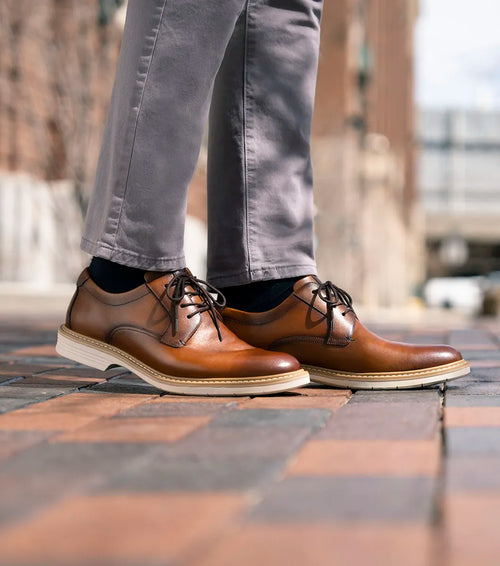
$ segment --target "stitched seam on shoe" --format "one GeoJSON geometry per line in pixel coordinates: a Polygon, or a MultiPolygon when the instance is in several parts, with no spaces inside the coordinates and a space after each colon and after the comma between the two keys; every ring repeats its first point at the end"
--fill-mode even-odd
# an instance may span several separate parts
{"type": "MultiPolygon", "coordinates": [[[[100,296],[96,294],[90,289],[86,285],[79,288],[85,291],[90,294],[90,295],[101,303],[111,307],[119,307],[130,304],[144,298],[146,296],[151,292],[148,290],[143,294],[139,296],[124,302],[120,303],[111,303],[107,302],[100,296]]],[[[118,292],[117,294],[112,294],[112,296],[119,296],[118,292]]]]}
{"type": "Polygon", "coordinates": [[[303,368],[328,376],[333,377],[335,376],[349,378],[353,379],[360,375],[359,379],[370,378],[380,378],[409,376],[410,377],[424,375],[434,375],[445,368],[449,370],[462,367],[468,367],[466,360],[462,360],[449,364],[445,364],[424,370],[411,370],[392,373],[381,372],[377,373],[343,372],[334,370],[329,370],[308,364],[303,364],[303,368]]]}
{"type": "MultiPolygon", "coordinates": [[[[311,336],[291,336],[287,337],[280,338],[272,342],[269,346],[269,349],[277,345],[290,344],[294,342],[309,343],[321,344],[325,344],[325,339],[321,337],[311,336]]],[[[337,347],[345,347],[349,345],[352,341],[347,338],[339,338],[336,340],[345,340],[345,343],[341,343],[337,342],[329,343],[328,346],[337,347]]]]}
{"type": "Polygon", "coordinates": [[[141,362],[132,356],[120,349],[107,344],[101,341],[88,338],[69,329],[64,328],[63,332],[75,335],[75,341],[86,342],[93,345],[98,345],[100,349],[108,350],[129,360],[134,364],[144,369],[146,372],[166,381],[172,381],[181,383],[212,384],[217,383],[238,385],[240,384],[257,383],[279,381],[297,374],[301,371],[299,370],[275,376],[265,376],[248,378],[244,377],[235,377],[231,379],[220,379],[204,378],[192,379],[180,378],[163,374],[141,362]]]}
{"type": "Polygon", "coordinates": [[[161,336],[153,333],[144,328],[140,328],[128,325],[121,325],[115,327],[108,332],[106,336],[106,341],[111,341],[114,336],[117,332],[124,331],[136,332],[141,334],[146,335],[152,338],[159,340],[161,336]]]}

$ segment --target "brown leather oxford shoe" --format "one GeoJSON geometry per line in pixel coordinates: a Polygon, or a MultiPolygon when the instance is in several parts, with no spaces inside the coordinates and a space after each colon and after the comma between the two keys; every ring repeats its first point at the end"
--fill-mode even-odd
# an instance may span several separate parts
{"type": "Polygon", "coordinates": [[[219,311],[224,305],[224,301],[214,288],[196,278],[187,269],[165,274],[146,273],[144,285],[124,293],[116,294],[104,292],[90,277],[88,270],[84,270],[77,282],[77,289],[68,309],[66,323],[60,327],[56,349],[60,355],[101,370],[116,366],[125,367],[153,385],[168,392],[195,395],[259,395],[284,391],[309,383],[309,376],[296,359],[285,353],[271,352],[250,346],[236,336],[224,325],[219,311]]]}
{"type": "Polygon", "coordinates": [[[456,350],[448,346],[411,345],[384,340],[371,332],[359,322],[353,309],[351,297],[344,291],[328,281],[323,284],[316,276],[307,276],[297,282],[291,295],[277,307],[266,312],[252,313],[226,308],[222,312],[226,325],[243,340],[255,346],[274,351],[286,352],[296,357],[310,373],[311,380],[336,387],[356,389],[394,389],[426,386],[458,378],[469,373],[469,365],[456,350]]]}

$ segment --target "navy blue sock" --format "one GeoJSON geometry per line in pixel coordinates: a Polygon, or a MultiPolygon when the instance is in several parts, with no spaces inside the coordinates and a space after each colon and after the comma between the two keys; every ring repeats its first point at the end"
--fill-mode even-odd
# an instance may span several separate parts
{"type": "Polygon", "coordinates": [[[301,279],[304,276],[296,277],[254,282],[246,285],[233,286],[220,289],[226,298],[227,306],[233,308],[249,312],[261,312],[272,309],[277,306],[282,302],[292,293],[295,282],[301,279]]]}
{"type": "Polygon", "coordinates": [[[88,268],[92,279],[103,290],[110,293],[122,293],[133,289],[144,283],[144,270],[139,269],[126,266],[98,257],[93,257],[88,268]]]}

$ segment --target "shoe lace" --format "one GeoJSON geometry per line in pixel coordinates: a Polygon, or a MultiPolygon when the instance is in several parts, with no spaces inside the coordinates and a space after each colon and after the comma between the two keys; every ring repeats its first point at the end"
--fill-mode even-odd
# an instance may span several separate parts
{"type": "Polygon", "coordinates": [[[350,312],[355,312],[352,303],[352,297],[346,291],[335,285],[330,281],[319,283],[318,287],[311,292],[327,304],[327,319],[330,334],[333,330],[334,320],[333,313],[333,309],[341,305],[347,308],[341,313],[344,317],[350,312]]]}
{"type": "Polygon", "coordinates": [[[188,320],[196,315],[204,312],[208,312],[217,330],[219,341],[223,341],[219,319],[219,311],[225,307],[226,303],[225,298],[221,292],[207,282],[197,278],[186,271],[178,271],[172,278],[167,285],[165,283],[166,293],[172,304],[172,314],[174,330],[174,336],[178,329],[179,308],[195,307],[195,310],[187,315],[188,320]],[[191,303],[180,304],[186,295],[190,297],[197,296],[202,300],[198,303],[189,302],[191,303]],[[185,289],[188,285],[192,290],[185,289]]]}

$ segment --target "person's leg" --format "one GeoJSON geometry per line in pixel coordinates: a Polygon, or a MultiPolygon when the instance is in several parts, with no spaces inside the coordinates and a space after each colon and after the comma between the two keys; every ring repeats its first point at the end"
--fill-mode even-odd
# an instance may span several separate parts
{"type": "Polygon", "coordinates": [[[214,289],[184,269],[183,238],[187,187],[196,163],[214,78],[245,0],[133,0],[129,5],[126,29],[96,182],[95,192],[90,205],[82,249],[119,267],[109,279],[106,264],[96,260],[78,278],[77,289],[69,306],[65,323],[58,331],[57,352],[71,359],[103,370],[116,365],[125,367],[155,386],[170,392],[200,395],[251,395],[283,391],[309,383],[309,376],[292,356],[273,353],[251,347],[226,329],[220,314],[225,300],[214,289]],[[102,270],[110,288],[104,288],[92,278],[102,270]],[[135,271],[123,273],[122,264],[135,271]]]}
{"type": "Polygon", "coordinates": [[[224,288],[258,281],[289,278],[316,272],[313,248],[313,209],[310,135],[318,61],[321,0],[249,0],[237,23],[216,80],[210,115],[208,175],[208,213],[209,227],[208,278],[212,284],[224,288]]]}
{"type": "Polygon", "coordinates": [[[230,306],[223,311],[224,321],[235,334],[252,345],[293,355],[310,371],[312,380],[339,387],[363,389],[391,389],[415,387],[447,381],[468,374],[469,366],[455,349],[444,346],[408,345],[386,341],[369,332],[356,318],[349,294],[329,282],[321,282],[316,276],[312,248],[312,202],[309,142],[318,50],[320,2],[313,0],[250,0],[239,21],[217,79],[212,106],[209,169],[209,275],[211,282],[222,287],[230,306]],[[238,71],[242,60],[243,72],[238,71]]]}
{"type": "Polygon", "coordinates": [[[198,0],[149,0],[130,2],[120,58],[97,171],[94,190],[88,210],[82,243],[83,250],[93,255],[125,265],[146,270],[174,270],[185,266],[183,243],[187,188],[195,167],[208,111],[213,82],[238,17],[245,5],[245,0],[221,0],[206,2],[198,0]]]}

